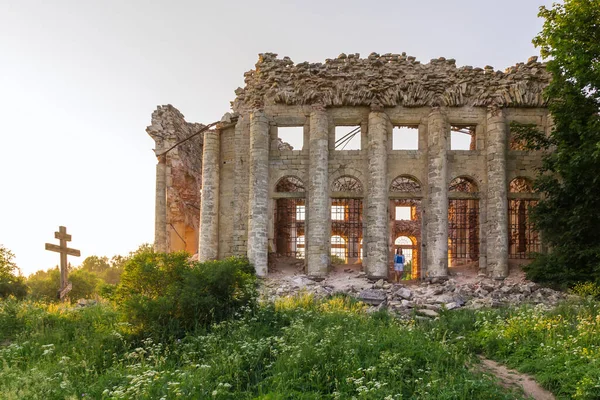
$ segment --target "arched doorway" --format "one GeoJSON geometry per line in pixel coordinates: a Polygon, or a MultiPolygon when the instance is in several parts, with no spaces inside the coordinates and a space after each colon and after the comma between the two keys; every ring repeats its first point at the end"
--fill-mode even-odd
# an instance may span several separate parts
{"type": "Polygon", "coordinates": [[[418,246],[419,248],[421,238],[422,218],[421,199],[422,195],[420,182],[414,177],[407,175],[401,175],[392,180],[389,189],[389,194],[390,200],[389,207],[390,235],[389,272],[388,276],[393,276],[393,263],[395,251],[398,247],[402,248],[407,263],[410,255],[410,273],[404,274],[411,279],[417,279],[421,277],[418,246]]]}
{"type": "Polygon", "coordinates": [[[398,236],[394,241],[394,255],[397,249],[401,249],[402,253],[405,257],[405,276],[409,279],[417,279],[419,275],[418,266],[418,254],[417,241],[415,237],[404,236],[398,236]]]}

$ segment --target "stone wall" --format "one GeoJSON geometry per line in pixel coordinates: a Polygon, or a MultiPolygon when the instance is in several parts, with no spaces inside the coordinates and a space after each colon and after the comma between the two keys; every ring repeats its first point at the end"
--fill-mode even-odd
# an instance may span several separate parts
{"type": "MultiPolygon", "coordinates": [[[[387,270],[389,255],[383,248],[391,246],[390,221],[379,221],[391,218],[390,198],[403,198],[389,192],[390,183],[400,175],[411,176],[420,183],[422,190],[412,198],[420,202],[422,228],[418,248],[423,275],[444,278],[447,274],[448,198],[457,198],[455,193],[448,193],[448,185],[455,177],[467,177],[476,183],[478,191],[470,196],[477,199],[479,207],[479,268],[498,278],[507,273],[506,262],[497,263],[502,251],[505,202],[497,202],[497,192],[505,198],[505,185],[515,177],[533,177],[542,155],[507,148],[509,122],[534,123],[548,132],[551,124],[541,93],[549,80],[549,74],[535,57],[499,73],[491,68],[456,67],[454,60],[437,59],[425,65],[406,55],[371,55],[365,59],[343,55],[323,63],[294,63],[286,57],[279,59],[272,53],[261,54],[255,70],[246,73],[246,88],[237,90],[233,111],[214,132],[219,136],[218,177],[215,252],[218,259],[233,255],[248,255],[261,275],[266,273],[268,253],[274,250],[275,228],[276,183],[284,176],[293,175],[305,182],[307,203],[306,268],[309,275],[322,276],[327,273],[331,230],[330,206],[332,197],[360,198],[363,203],[363,265],[377,277],[387,270]],[[392,150],[392,130],[394,126],[418,127],[418,150],[392,150]],[[335,127],[361,126],[361,150],[340,150],[335,148],[335,127]],[[450,149],[450,128],[471,126],[474,137],[469,151],[450,149]],[[279,127],[302,127],[303,147],[290,150],[278,137],[279,127]],[[332,193],[332,183],[341,176],[351,176],[359,180],[363,189],[361,193],[332,193]],[[489,115],[489,110],[501,110],[502,122],[489,115]],[[507,131],[499,135],[499,126],[507,131]]],[[[165,186],[167,235],[157,227],[157,239],[167,236],[169,250],[190,249],[189,235],[198,235],[199,194],[202,183],[202,138],[198,137],[175,148],[167,154],[165,166],[157,168],[157,221],[161,221],[161,187],[165,186]]],[[[155,110],[148,133],[156,140],[157,154],[202,128],[200,124],[188,124],[173,106],[162,106],[155,110]]]]}
{"type": "Polygon", "coordinates": [[[551,77],[542,64],[537,62],[537,57],[531,57],[527,63],[521,63],[502,71],[494,71],[493,67],[475,68],[468,66],[457,68],[455,60],[442,58],[433,59],[426,65],[405,54],[384,54],[371,53],[365,60],[357,54],[341,54],[335,59],[329,59],[322,63],[295,63],[288,57],[280,59],[273,53],[260,54],[255,69],[245,73],[245,88],[236,89],[237,96],[233,107],[235,111],[275,104],[298,105],[319,104],[329,107],[336,106],[381,106],[388,107],[403,106],[408,107],[431,106],[461,107],[466,106],[484,107],[494,105],[501,107],[541,107],[545,105],[542,92],[551,77]]]}
{"type": "MultiPolygon", "coordinates": [[[[166,208],[166,220],[156,228],[166,233],[160,238],[161,243],[155,243],[158,247],[173,251],[180,250],[186,250],[192,253],[197,253],[199,222],[200,198],[200,190],[202,183],[202,163],[203,141],[202,134],[170,150],[165,156],[166,208]]],[[[155,154],[162,154],[178,142],[200,131],[205,126],[198,123],[190,123],[186,122],[183,115],[172,105],[158,106],[152,115],[151,125],[146,128],[147,133],[155,140],[155,154]]]]}

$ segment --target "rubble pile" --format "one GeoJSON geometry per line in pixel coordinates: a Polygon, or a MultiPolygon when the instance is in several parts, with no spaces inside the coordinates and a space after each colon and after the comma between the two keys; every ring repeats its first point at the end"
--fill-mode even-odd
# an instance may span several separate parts
{"type": "Polygon", "coordinates": [[[262,286],[262,295],[265,300],[273,301],[278,297],[291,296],[301,293],[310,293],[320,298],[336,294],[344,294],[352,296],[370,305],[372,311],[384,308],[401,315],[411,315],[415,313],[421,317],[436,318],[442,309],[450,310],[463,308],[476,309],[509,305],[517,305],[525,303],[536,304],[555,305],[567,296],[565,293],[542,287],[533,282],[510,280],[498,281],[483,277],[463,281],[452,278],[442,282],[433,283],[424,281],[420,283],[394,284],[381,280],[375,282],[367,280],[363,273],[351,271],[346,273],[345,277],[317,282],[304,275],[298,275],[265,280],[262,286]]]}

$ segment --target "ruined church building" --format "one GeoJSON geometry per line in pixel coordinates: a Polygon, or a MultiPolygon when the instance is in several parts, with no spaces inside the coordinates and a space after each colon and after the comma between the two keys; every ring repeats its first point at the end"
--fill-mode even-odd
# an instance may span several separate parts
{"type": "Polygon", "coordinates": [[[539,199],[530,186],[536,170],[541,164],[541,153],[523,151],[521,144],[510,135],[510,122],[533,124],[548,133],[552,124],[542,93],[551,77],[535,56],[500,73],[492,68],[457,67],[452,59],[438,58],[425,65],[404,54],[374,54],[362,59],[358,54],[341,55],[324,63],[293,63],[289,58],[269,53],[261,54],[255,69],[245,73],[245,88],[237,88],[231,111],[212,127],[185,121],[183,115],[171,105],[157,107],[147,131],[157,144],[155,248],[161,251],[187,250],[201,261],[247,255],[260,277],[267,274],[269,262],[284,257],[304,260],[306,274],[317,278],[326,275],[332,264],[357,264],[372,278],[388,278],[396,248],[403,248],[413,278],[446,278],[450,268],[459,265],[475,265],[493,279],[507,277],[510,263],[516,263],[541,250],[540,237],[529,222],[529,207],[539,199]]]}

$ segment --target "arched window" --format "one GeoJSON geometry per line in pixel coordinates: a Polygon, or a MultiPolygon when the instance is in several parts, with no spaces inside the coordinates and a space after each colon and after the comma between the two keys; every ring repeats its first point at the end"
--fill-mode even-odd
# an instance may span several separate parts
{"type": "Polygon", "coordinates": [[[514,179],[509,183],[509,192],[514,193],[529,193],[533,192],[533,186],[531,182],[528,178],[520,177],[518,177],[514,179]]]}
{"type": "Polygon", "coordinates": [[[335,180],[332,185],[332,192],[349,192],[362,193],[363,190],[361,182],[357,179],[351,176],[342,176],[335,180]]]}
{"type": "Polygon", "coordinates": [[[533,194],[533,186],[530,179],[523,177],[517,177],[509,183],[508,217],[509,221],[509,258],[524,259],[528,259],[533,258],[534,254],[540,252],[541,248],[541,244],[539,235],[530,219],[530,214],[531,210],[537,203],[536,195],[533,194]]]}
{"type": "Polygon", "coordinates": [[[291,195],[281,198],[275,194],[275,217],[273,222],[274,226],[274,252],[280,255],[298,258],[304,258],[305,254],[304,246],[300,247],[300,237],[304,241],[306,212],[305,187],[301,179],[295,176],[285,176],[278,180],[275,186],[275,193],[290,193],[291,195]]]}
{"type": "Polygon", "coordinates": [[[412,246],[412,241],[409,237],[405,236],[401,236],[397,238],[396,239],[394,243],[396,245],[408,245],[412,246]]]}
{"type": "Polygon", "coordinates": [[[390,192],[420,192],[421,186],[419,182],[413,178],[405,175],[402,175],[395,178],[392,182],[390,186],[390,192]]]}
{"type": "Polygon", "coordinates": [[[275,192],[305,192],[305,187],[303,182],[298,178],[294,176],[285,176],[280,179],[277,183],[275,188],[275,192]]]}
{"type": "Polygon", "coordinates": [[[448,253],[450,266],[455,266],[466,263],[478,261],[479,257],[479,210],[478,189],[477,184],[471,178],[465,177],[457,177],[450,182],[449,189],[450,195],[448,210],[448,253]],[[467,198],[462,198],[467,194],[467,198]]]}
{"type": "Polygon", "coordinates": [[[458,192],[471,193],[478,192],[478,188],[476,183],[472,179],[465,177],[457,177],[450,182],[449,189],[450,192],[458,192]]]}

